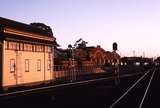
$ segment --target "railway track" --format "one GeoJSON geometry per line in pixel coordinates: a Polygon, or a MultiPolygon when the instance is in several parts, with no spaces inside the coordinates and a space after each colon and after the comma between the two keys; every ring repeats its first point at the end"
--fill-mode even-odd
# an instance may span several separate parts
{"type": "Polygon", "coordinates": [[[110,108],[142,108],[155,108],[160,107],[159,101],[158,100],[160,96],[160,92],[159,94],[160,88],[159,80],[160,78],[160,69],[156,67],[154,67],[154,68],[148,71],[143,75],[127,90],[118,98],[110,105],[110,108]]]}
{"type": "MultiPolygon", "coordinates": [[[[89,80],[82,81],[76,82],[74,82],[63,84],[54,85],[50,86],[35,88],[34,89],[22,90],[13,92],[1,93],[0,95],[0,99],[6,98],[10,98],[24,95],[28,95],[36,93],[43,92],[46,90],[46,91],[49,90],[50,90],[63,87],[71,86],[75,86],[81,84],[86,84],[95,82],[99,81],[108,80],[112,80],[114,81],[112,82],[117,81],[117,77],[113,76],[109,77],[103,78],[101,78],[89,80]]],[[[135,76],[138,75],[142,74],[140,71],[139,73],[125,74],[119,76],[119,80],[122,78],[135,76]]]]}

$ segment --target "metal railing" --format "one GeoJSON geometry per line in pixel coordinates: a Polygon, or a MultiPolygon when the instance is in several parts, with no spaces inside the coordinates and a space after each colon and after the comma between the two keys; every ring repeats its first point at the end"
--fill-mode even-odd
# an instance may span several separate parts
{"type": "MultiPolygon", "coordinates": [[[[80,66],[68,65],[70,66],[60,65],[55,65],[54,68],[54,74],[55,80],[68,81],[72,81],[70,82],[78,80],[88,79],[94,76],[95,75],[103,73],[103,74],[108,72],[106,67],[105,69],[103,66],[90,65],[80,66]]],[[[116,68],[111,68],[114,69],[116,68]]]]}

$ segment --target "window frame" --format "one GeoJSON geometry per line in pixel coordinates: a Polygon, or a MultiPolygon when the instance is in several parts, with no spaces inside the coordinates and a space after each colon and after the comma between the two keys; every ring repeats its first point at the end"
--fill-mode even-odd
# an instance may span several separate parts
{"type": "Polygon", "coordinates": [[[8,44],[8,49],[11,50],[17,50],[17,42],[13,41],[9,41],[8,44]]]}
{"type": "Polygon", "coordinates": [[[29,66],[30,68],[29,63],[29,59],[25,59],[25,72],[29,72],[29,66]]]}
{"type": "Polygon", "coordinates": [[[36,52],[44,52],[44,48],[45,49],[43,45],[36,45],[36,52]]]}
{"type": "Polygon", "coordinates": [[[22,46],[24,47],[24,51],[34,52],[33,51],[33,45],[29,43],[26,43],[22,46]]]}
{"type": "Polygon", "coordinates": [[[19,50],[21,51],[24,51],[24,43],[19,43],[19,48],[20,46],[19,50]]]}
{"type": "Polygon", "coordinates": [[[37,71],[41,71],[41,59],[37,59],[37,71]]]}
{"type": "Polygon", "coordinates": [[[8,49],[9,45],[7,44],[10,42],[6,41],[5,42],[5,49],[9,50],[8,49]]]}
{"type": "Polygon", "coordinates": [[[10,73],[15,73],[16,68],[15,59],[10,59],[10,73]],[[13,65],[15,66],[12,66],[13,65]]]}
{"type": "Polygon", "coordinates": [[[51,70],[51,60],[49,58],[47,61],[47,70],[51,70]]]}

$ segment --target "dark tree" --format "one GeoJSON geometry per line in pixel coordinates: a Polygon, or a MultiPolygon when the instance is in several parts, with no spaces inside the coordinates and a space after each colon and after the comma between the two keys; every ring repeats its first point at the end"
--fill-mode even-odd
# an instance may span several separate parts
{"type": "Polygon", "coordinates": [[[89,43],[83,40],[82,42],[78,44],[78,48],[86,48],[86,44],[89,43]]]}
{"type": "Polygon", "coordinates": [[[72,47],[71,43],[70,45],[69,43],[68,48],[71,49],[72,47]]]}
{"type": "Polygon", "coordinates": [[[53,35],[53,33],[51,27],[46,25],[43,23],[37,23],[33,22],[35,23],[31,23],[29,24],[35,27],[39,28],[46,31],[51,35],[53,35]]]}

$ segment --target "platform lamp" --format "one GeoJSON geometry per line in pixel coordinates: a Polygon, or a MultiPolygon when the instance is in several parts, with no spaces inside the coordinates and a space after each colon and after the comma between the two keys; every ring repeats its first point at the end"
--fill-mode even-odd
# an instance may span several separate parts
{"type": "Polygon", "coordinates": [[[69,48],[71,52],[71,56],[72,64],[73,66],[74,56],[73,51],[74,49],[70,43],[68,46],[68,48],[69,48]]]}
{"type": "MultiPolygon", "coordinates": [[[[115,76],[116,74],[115,81],[116,86],[118,83],[120,83],[120,81],[119,77],[120,79],[119,74],[119,68],[117,60],[115,61],[114,59],[114,64],[116,69],[115,70],[115,76]]],[[[113,44],[113,54],[115,60],[115,54],[117,50],[117,43],[115,41],[113,44]]]]}
{"type": "Polygon", "coordinates": [[[117,64],[117,59],[115,62],[115,54],[117,50],[117,43],[115,41],[113,44],[113,53],[114,59],[113,57],[114,61],[113,60],[115,66],[116,62],[117,64]]]}
{"type": "Polygon", "coordinates": [[[117,48],[117,43],[115,41],[113,44],[113,51],[117,52],[115,51],[119,50],[117,48]]]}

